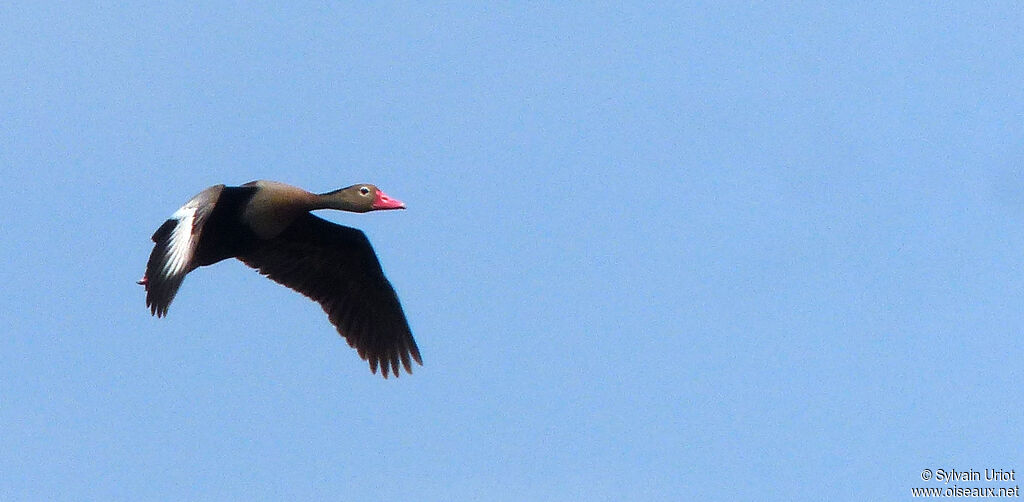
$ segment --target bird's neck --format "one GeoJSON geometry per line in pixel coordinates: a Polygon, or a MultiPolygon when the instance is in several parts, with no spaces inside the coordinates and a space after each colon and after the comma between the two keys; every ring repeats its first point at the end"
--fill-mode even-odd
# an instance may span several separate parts
{"type": "Polygon", "coordinates": [[[312,209],[332,209],[350,212],[365,212],[367,211],[354,201],[350,199],[351,193],[343,190],[337,190],[335,191],[313,195],[312,202],[312,209]]]}

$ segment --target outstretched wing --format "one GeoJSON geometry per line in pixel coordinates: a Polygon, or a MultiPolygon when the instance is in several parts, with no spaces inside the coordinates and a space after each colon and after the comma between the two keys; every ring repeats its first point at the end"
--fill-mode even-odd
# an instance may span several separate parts
{"type": "Polygon", "coordinates": [[[238,257],[244,263],[277,282],[299,292],[320,304],[337,330],[368,364],[373,372],[380,366],[382,374],[386,379],[390,372],[399,377],[399,361],[408,373],[412,372],[411,359],[422,365],[421,357],[394,289],[385,277],[371,244],[362,231],[332,223],[307,213],[299,217],[279,236],[261,243],[256,250],[238,257]]]}
{"type": "Polygon", "coordinates": [[[147,293],[146,302],[152,314],[161,317],[165,315],[185,276],[196,267],[193,261],[194,253],[204,225],[225,186],[215,185],[202,191],[175,212],[152,236],[155,245],[148,262],[145,274],[140,283],[144,285],[147,293]]]}

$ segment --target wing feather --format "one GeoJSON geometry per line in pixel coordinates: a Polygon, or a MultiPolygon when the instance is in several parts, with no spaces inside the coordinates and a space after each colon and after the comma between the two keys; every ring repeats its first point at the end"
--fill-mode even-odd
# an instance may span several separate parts
{"type": "Polygon", "coordinates": [[[155,245],[147,264],[146,272],[142,281],[147,293],[146,302],[152,314],[161,317],[165,315],[186,275],[194,269],[193,257],[205,223],[217,202],[224,185],[217,185],[208,188],[192,198],[159,227],[152,237],[155,245]]]}
{"type": "Polygon", "coordinates": [[[412,373],[411,359],[422,365],[421,357],[396,293],[384,275],[373,248],[362,231],[332,223],[310,214],[303,214],[277,237],[263,242],[253,251],[237,258],[269,278],[300,293],[319,303],[336,329],[368,364],[375,374],[378,367],[385,378],[392,374],[399,376],[401,367],[412,373]]]}

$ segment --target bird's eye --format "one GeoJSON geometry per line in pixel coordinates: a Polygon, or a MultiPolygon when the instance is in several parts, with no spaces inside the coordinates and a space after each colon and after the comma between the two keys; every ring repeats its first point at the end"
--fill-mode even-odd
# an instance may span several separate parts
{"type": "Polygon", "coordinates": [[[359,189],[360,194],[365,195],[369,194],[370,191],[369,188],[364,186],[359,189]]]}

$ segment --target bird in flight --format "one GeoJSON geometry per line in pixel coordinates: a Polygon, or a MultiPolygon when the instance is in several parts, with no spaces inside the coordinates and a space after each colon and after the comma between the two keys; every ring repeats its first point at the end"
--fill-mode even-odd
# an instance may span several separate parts
{"type": "Polygon", "coordinates": [[[359,184],[321,194],[314,194],[300,188],[269,180],[259,180],[234,187],[219,185],[211,186],[190,199],[156,230],[152,237],[155,245],[148,261],[144,277],[138,282],[145,287],[147,305],[154,316],[163,317],[187,274],[199,267],[213,264],[228,258],[236,258],[276,282],[292,289],[319,303],[336,329],[369,365],[374,374],[379,367],[384,378],[391,373],[399,377],[399,365],[411,374],[413,361],[422,365],[421,356],[395,291],[383,273],[380,262],[363,231],[327,221],[309,213],[320,208],[362,213],[377,210],[404,209],[405,205],[371,184],[359,184]]]}

